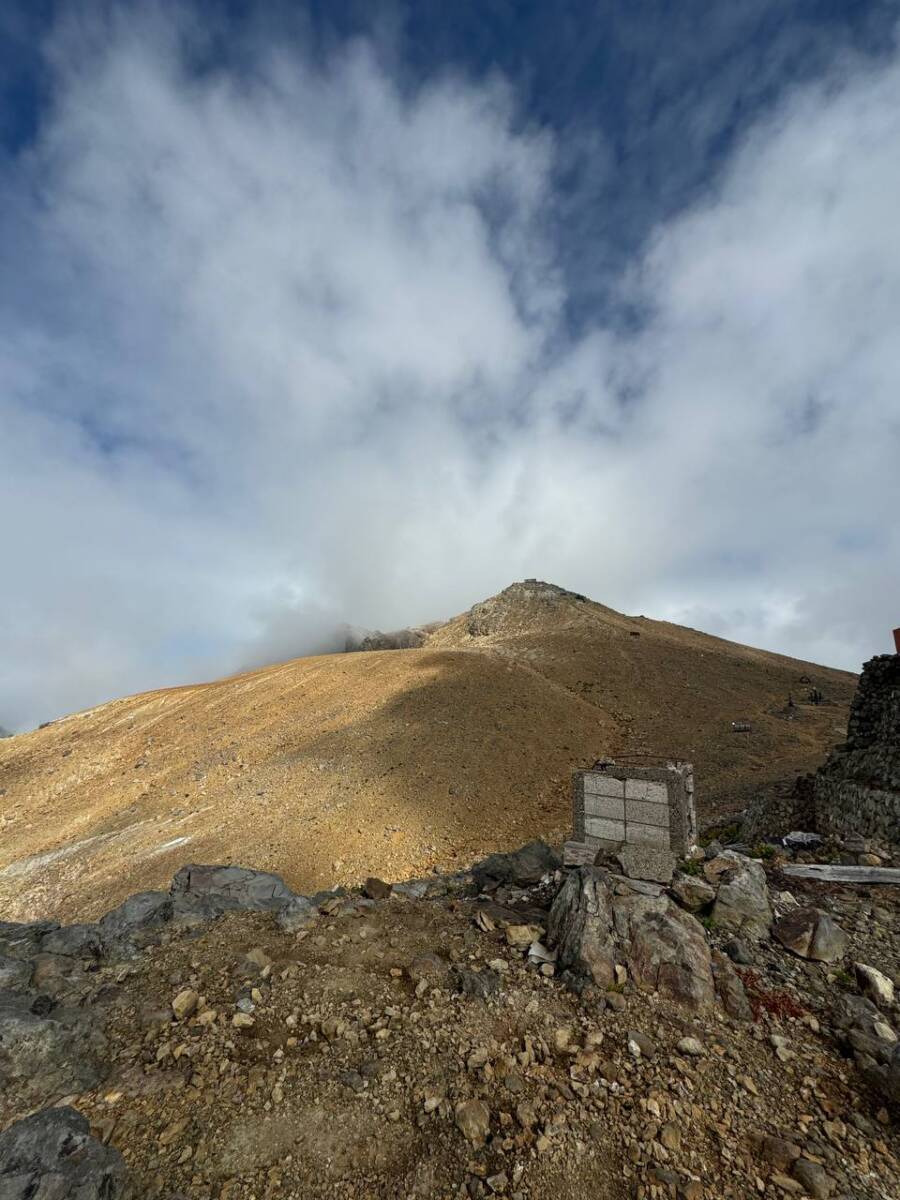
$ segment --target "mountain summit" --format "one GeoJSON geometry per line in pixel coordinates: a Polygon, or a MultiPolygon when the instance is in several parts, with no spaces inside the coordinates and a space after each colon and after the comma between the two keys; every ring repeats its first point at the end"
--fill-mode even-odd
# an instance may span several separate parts
{"type": "Polygon", "coordinates": [[[673,756],[694,760],[701,820],[737,808],[761,790],[816,767],[844,732],[855,676],[739,645],[674,625],[622,614],[552,584],[527,579],[438,626],[423,626],[417,648],[303,657],[223,680],[119,699],[0,743],[0,905],[10,918],[92,916],[139,888],[159,887],[184,861],[249,863],[276,872],[304,892],[373,874],[393,878],[461,865],[488,851],[540,836],[561,841],[570,833],[570,772],[605,756],[642,762],[673,756]],[[815,687],[824,701],[803,703],[815,687]],[[750,725],[749,733],[734,733],[735,721],[750,725]]]}

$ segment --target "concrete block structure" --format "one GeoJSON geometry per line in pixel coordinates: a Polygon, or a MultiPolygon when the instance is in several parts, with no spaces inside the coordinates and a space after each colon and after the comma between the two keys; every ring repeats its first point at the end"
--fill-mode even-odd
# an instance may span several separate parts
{"type": "Polygon", "coordinates": [[[593,769],[575,772],[573,782],[574,838],[566,844],[566,862],[572,864],[592,860],[599,851],[614,852],[626,844],[642,844],[671,850],[681,856],[695,843],[697,833],[694,800],[693,768],[689,763],[671,762],[662,767],[620,767],[612,763],[599,765],[593,769]]]}

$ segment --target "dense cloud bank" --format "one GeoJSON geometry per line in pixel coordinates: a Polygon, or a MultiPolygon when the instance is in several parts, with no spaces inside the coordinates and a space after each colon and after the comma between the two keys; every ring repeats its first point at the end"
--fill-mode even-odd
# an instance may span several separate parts
{"type": "Polygon", "coordinates": [[[746,130],[701,199],[658,226],[617,284],[616,310],[634,313],[626,333],[601,310],[576,336],[566,320],[567,280],[547,214],[556,211],[561,138],[522,118],[515,91],[499,76],[478,84],[442,74],[420,89],[402,88],[366,41],[350,42],[315,64],[270,43],[241,71],[195,70],[190,24],[132,19],[61,26],[49,47],[53,98],[36,141],[3,167],[0,298],[0,503],[5,516],[0,621],[0,720],[19,728],[122,692],[223,673],[247,664],[337,646],[347,621],[387,629],[451,615],[520,577],[541,576],[622,609],[683,621],[729,637],[850,668],[886,646],[900,588],[900,338],[900,60],[841,59],[817,82],[792,90],[746,130]]]}

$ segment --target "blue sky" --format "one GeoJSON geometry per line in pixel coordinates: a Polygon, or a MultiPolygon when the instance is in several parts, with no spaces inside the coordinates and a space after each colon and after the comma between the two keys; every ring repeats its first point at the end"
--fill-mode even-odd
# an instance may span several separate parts
{"type": "Polygon", "coordinates": [[[7,520],[0,611],[0,723],[17,728],[128,691],[203,677],[329,645],[340,621],[383,627],[447,616],[522,576],[546,577],[622,609],[683,621],[736,639],[851,668],[888,645],[900,593],[898,327],[900,319],[900,75],[893,3],[558,3],[58,4],[8,3],[0,16],[0,493],[7,520]]]}

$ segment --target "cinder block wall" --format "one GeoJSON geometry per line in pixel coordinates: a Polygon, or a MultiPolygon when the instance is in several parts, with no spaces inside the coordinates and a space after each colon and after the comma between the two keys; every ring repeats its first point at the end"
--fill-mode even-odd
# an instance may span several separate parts
{"type": "Polygon", "coordinates": [[[621,768],[611,765],[603,769],[575,772],[573,798],[574,840],[595,848],[614,850],[626,842],[652,845],[671,849],[680,854],[684,854],[696,837],[696,823],[693,813],[693,771],[690,764],[678,763],[662,768],[621,768]]]}

